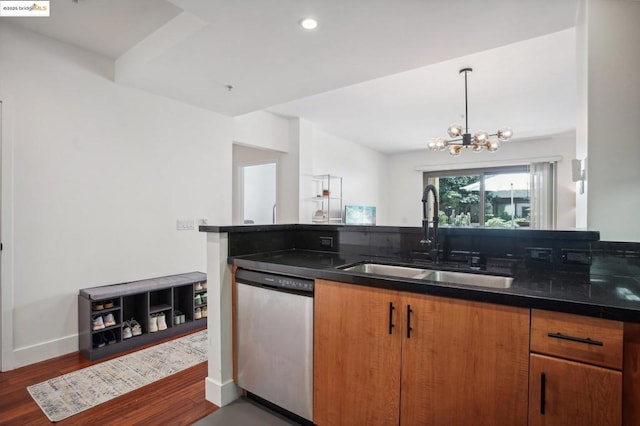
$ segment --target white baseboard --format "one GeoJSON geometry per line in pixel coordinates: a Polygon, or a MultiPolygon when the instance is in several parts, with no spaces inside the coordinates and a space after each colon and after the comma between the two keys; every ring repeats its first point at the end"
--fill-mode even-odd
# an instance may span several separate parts
{"type": "Polygon", "coordinates": [[[13,364],[12,369],[18,368],[39,362],[51,359],[59,356],[78,351],[78,335],[74,334],[60,338],[13,350],[13,364]]]}
{"type": "Polygon", "coordinates": [[[222,384],[215,381],[207,376],[205,383],[205,399],[220,407],[227,405],[240,397],[241,394],[240,389],[232,380],[222,384]]]}

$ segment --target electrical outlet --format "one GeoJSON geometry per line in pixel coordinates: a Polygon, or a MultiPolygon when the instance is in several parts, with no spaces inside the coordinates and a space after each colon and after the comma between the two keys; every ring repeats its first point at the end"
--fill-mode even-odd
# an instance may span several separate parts
{"type": "Polygon", "coordinates": [[[540,262],[548,263],[552,263],[552,249],[544,247],[526,247],[527,252],[527,256],[529,260],[540,262]]]}
{"type": "Polygon", "coordinates": [[[320,244],[322,247],[331,248],[333,247],[333,237],[320,237],[320,244]]]}

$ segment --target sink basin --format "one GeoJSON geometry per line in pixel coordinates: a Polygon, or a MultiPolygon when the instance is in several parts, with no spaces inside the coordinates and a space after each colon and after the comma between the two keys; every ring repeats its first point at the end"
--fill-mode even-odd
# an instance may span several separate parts
{"type": "Polygon", "coordinates": [[[488,275],[468,273],[449,271],[434,270],[424,278],[433,281],[453,283],[458,284],[479,286],[493,288],[509,288],[513,280],[511,277],[488,275]]]}
{"type": "Polygon", "coordinates": [[[374,263],[361,263],[340,269],[346,271],[395,277],[399,278],[420,279],[446,283],[477,286],[492,288],[508,288],[512,285],[513,278],[509,277],[472,273],[426,269],[417,267],[390,265],[374,263]]]}
{"type": "Polygon", "coordinates": [[[346,271],[365,273],[370,274],[383,275],[404,278],[420,279],[429,274],[434,271],[419,268],[391,265],[372,263],[362,263],[342,269],[346,271]]]}

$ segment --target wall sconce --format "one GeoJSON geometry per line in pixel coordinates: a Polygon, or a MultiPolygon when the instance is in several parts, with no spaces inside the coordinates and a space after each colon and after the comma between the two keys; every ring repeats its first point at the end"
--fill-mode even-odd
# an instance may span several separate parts
{"type": "Polygon", "coordinates": [[[572,159],[572,178],[573,182],[580,182],[580,188],[579,193],[584,195],[584,183],[586,179],[586,164],[587,158],[583,159],[585,160],[572,159]]]}

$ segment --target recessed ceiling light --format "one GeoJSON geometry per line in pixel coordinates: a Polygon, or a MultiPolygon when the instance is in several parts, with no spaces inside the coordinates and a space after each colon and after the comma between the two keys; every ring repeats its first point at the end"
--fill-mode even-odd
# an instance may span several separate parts
{"type": "Polygon", "coordinates": [[[317,28],[318,24],[317,20],[313,18],[304,18],[299,21],[300,26],[305,29],[307,30],[311,30],[317,28]]]}

